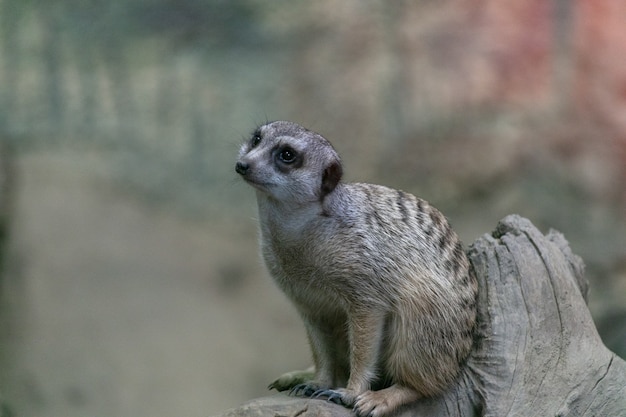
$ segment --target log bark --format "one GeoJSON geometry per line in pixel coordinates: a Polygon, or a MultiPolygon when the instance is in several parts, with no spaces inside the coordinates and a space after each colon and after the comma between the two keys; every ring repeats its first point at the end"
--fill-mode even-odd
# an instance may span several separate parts
{"type": "MultiPolygon", "coordinates": [[[[559,232],[551,231],[544,236],[528,220],[517,215],[510,215],[500,221],[492,235],[485,234],[471,245],[468,254],[479,280],[478,323],[474,348],[460,377],[447,391],[438,397],[421,400],[397,411],[396,416],[626,416],[626,363],[604,346],[597,332],[586,304],[588,287],[582,260],[571,252],[567,241],[559,232]]],[[[291,398],[283,393],[254,400],[237,408],[222,413],[220,417],[257,416],[353,416],[352,410],[318,399],[291,398]]]]}

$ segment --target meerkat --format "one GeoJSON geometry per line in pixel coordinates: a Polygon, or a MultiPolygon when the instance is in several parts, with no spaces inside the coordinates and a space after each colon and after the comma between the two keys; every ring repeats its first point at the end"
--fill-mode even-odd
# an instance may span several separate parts
{"type": "Polygon", "coordinates": [[[314,369],[286,373],[269,386],[280,391],[289,390],[296,395],[325,398],[353,408],[358,415],[383,416],[410,402],[442,393],[457,377],[472,347],[476,312],[477,283],[459,239],[442,213],[427,202],[408,193],[379,185],[342,182],[342,163],[335,149],[324,137],[292,122],[276,121],[260,126],[241,147],[235,170],[256,192],[259,216],[262,254],[271,276],[294,304],[305,325],[314,363],[314,369]]]}

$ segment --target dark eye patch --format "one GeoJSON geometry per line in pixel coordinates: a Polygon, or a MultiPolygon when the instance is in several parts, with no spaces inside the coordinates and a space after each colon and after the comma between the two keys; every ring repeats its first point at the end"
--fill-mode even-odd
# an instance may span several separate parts
{"type": "Polygon", "coordinates": [[[301,154],[290,146],[279,146],[274,151],[274,156],[277,162],[277,167],[282,170],[288,168],[299,168],[303,162],[303,158],[301,154]]]}
{"type": "Polygon", "coordinates": [[[259,145],[262,139],[261,133],[260,130],[256,130],[253,134],[251,139],[250,140],[250,147],[253,148],[254,148],[259,145]]]}

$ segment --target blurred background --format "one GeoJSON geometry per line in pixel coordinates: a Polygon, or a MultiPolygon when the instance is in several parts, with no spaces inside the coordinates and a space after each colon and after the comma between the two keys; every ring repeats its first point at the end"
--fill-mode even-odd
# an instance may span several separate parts
{"type": "Polygon", "coordinates": [[[361,0],[275,1],[245,0],[0,0],[0,384],[1,416],[206,416],[268,392],[265,387],[277,374],[309,365],[309,353],[300,319],[266,273],[258,255],[255,193],[238,179],[233,168],[239,146],[255,126],[268,120],[289,119],[324,134],[343,156],[347,180],[381,183],[417,194],[443,210],[468,246],[510,212],[524,215],[546,233],[552,227],[564,233],[574,252],[583,257],[591,284],[590,307],[606,345],[626,358],[626,31],[626,3],[614,0],[527,0],[407,1],[361,0]]]}

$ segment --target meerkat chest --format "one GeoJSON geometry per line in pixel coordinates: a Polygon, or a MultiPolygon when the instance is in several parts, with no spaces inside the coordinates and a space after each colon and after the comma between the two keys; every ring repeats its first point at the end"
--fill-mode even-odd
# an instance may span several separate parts
{"type": "Polygon", "coordinates": [[[282,244],[277,245],[273,242],[263,242],[262,248],[264,260],[272,277],[276,283],[302,310],[323,308],[328,310],[340,308],[341,301],[338,294],[333,290],[332,277],[325,268],[321,267],[312,254],[316,251],[299,246],[287,247],[282,244]]]}
{"type": "Polygon", "coordinates": [[[332,273],[327,266],[330,261],[324,251],[325,232],[314,222],[298,219],[282,219],[278,221],[274,220],[265,222],[261,230],[262,238],[262,254],[269,271],[279,287],[300,305],[312,303],[318,306],[322,301],[330,300],[332,273]]]}
{"type": "Polygon", "coordinates": [[[306,229],[302,229],[298,231],[290,231],[286,232],[283,230],[279,231],[271,230],[262,230],[262,251],[264,259],[272,275],[280,281],[287,281],[296,285],[303,284],[307,282],[320,273],[319,268],[316,264],[318,257],[315,242],[313,237],[309,236],[310,232],[306,229]]]}

